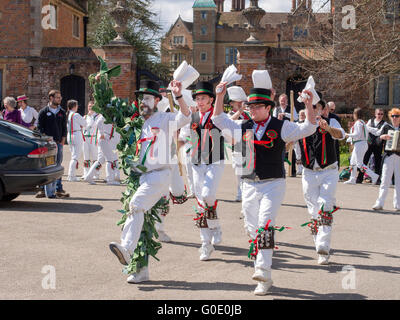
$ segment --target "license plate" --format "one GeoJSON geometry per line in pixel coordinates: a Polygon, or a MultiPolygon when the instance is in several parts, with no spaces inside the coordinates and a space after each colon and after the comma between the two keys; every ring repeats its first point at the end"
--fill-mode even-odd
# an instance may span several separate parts
{"type": "Polygon", "coordinates": [[[50,166],[55,164],[55,157],[53,156],[49,157],[47,157],[46,160],[46,166],[50,166]]]}

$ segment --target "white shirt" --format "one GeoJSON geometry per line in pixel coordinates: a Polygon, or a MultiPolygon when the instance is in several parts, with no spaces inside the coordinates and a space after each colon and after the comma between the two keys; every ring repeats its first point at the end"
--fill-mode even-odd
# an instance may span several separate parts
{"type": "MultiPolygon", "coordinates": [[[[280,113],[284,113],[286,117],[290,119],[291,118],[291,114],[284,111],[283,107],[279,106],[275,108],[274,107],[273,113],[273,117],[278,118],[278,116],[280,113]]],[[[298,114],[295,108],[294,109],[293,120],[296,121],[298,120],[298,114]]]]}
{"type": "Polygon", "coordinates": [[[354,124],[351,130],[351,133],[348,134],[349,140],[348,138],[348,142],[351,138],[352,142],[362,141],[366,141],[368,138],[368,134],[367,127],[364,122],[363,120],[357,120],[354,124]]]}
{"type": "Polygon", "coordinates": [[[36,126],[38,125],[38,112],[33,108],[29,106],[27,106],[24,111],[21,107],[19,110],[20,110],[21,117],[24,122],[28,124],[32,123],[32,120],[35,119],[35,121],[33,125],[36,126]]]}
{"type": "Polygon", "coordinates": [[[74,132],[81,132],[82,128],[85,128],[86,126],[86,122],[85,120],[79,113],[75,112],[70,112],[68,116],[67,128],[68,132],[71,132],[71,130],[74,132]],[[73,126],[72,128],[70,127],[73,126]]]}
{"type": "Polygon", "coordinates": [[[98,117],[98,113],[94,113],[90,115],[89,114],[85,115],[84,118],[86,122],[86,127],[84,131],[84,135],[87,136],[93,136],[95,133],[97,129],[96,125],[96,121],[98,117]]]}
{"type": "Polygon", "coordinates": [[[109,137],[105,137],[106,139],[111,137],[112,134],[114,134],[115,130],[113,130],[113,125],[111,124],[105,124],[105,120],[104,116],[100,114],[97,118],[95,125],[97,127],[98,131],[98,137],[107,135],[109,137]]]}
{"type": "MultiPolygon", "coordinates": [[[[311,135],[316,131],[317,125],[310,122],[306,119],[302,124],[297,123],[288,121],[284,121],[281,132],[281,137],[284,142],[289,142],[296,141],[303,138],[311,135]]],[[[212,120],[215,126],[217,126],[221,130],[227,131],[226,130],[230,131],[232,137],[237,141],[238,134],[242,137],[241,124],[236,121],[230,119],[225,113],[221,113],[221,114],[217,116],[213,115],[212,120]]],[[[253,129],[257,140],[260,140],[264,134],[267,127],[271,119],[269,118],[265,125],[260,127],[256,134],[256,130],[258,125],[254,122],[253,129]]]]}
{"type": "Polygon", "coordinates": [[[144,122],[141,133],[140,139],[147,139],[141,143],[139,158],[139,162],[147,168],[147,172],[154,170],[170,169],[171,160],[170,162],[171,154],[170,146],[173,140],[173,134],[178,130],[191,122],[191,113],[186,117],[181,111],[172,113],[160,112],[155,113],[144,122]],[[146,151],[151,142],[152,144],[146,155],[146,151]]]}
{"type": "Polygon", "coordinates": [[[370,125],[372,125],[371,118],[367,123],[367,131],[376,136],[380,136],[382,132],[383,129],[387,123],[388,122],[384,122],[381,128],[381,129],[376,128],[380,121],[378,121],[375,119],[373,119],[375,128],[370,125]]]}

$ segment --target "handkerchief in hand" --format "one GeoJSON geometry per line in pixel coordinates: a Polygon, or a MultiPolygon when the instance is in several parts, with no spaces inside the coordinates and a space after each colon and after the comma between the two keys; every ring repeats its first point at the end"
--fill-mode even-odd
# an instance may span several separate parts
{"type": "Polygon", "coordinates": [[[303,90],[302,94],[298,97],[297,101],[299,102],[303,102],[309,97],[305,92],[304,94],[304,90],[308,90],[312,92],[313,96],[313,99],[312,104],[315,105],[321,100],[318,94],[315,90],[315,82],[312,76],[310,76],[304,89],[303,90]]]}
{"type": "MultiPolygon", "coordinates": [[[[181,82],[182,84],[182,89],[187,89],[193,82],[197,80],[200,75],[196,69],[185,61],[183,61],[180,66],[176,69],[173,75],[173,79],[181,82]]],[[[170,86],[169,89],[171,89],[170,86]]]]}
{"type": "MultiPolygon", "coordinates": [[[[227,82],[227,86],[228,85],[236,81],[238,81],[242,79],[242,75],[240,75],[237,73],[237,69],[234,65],[230,65],[225,71],[222,77],[221,82],[227,82]]],[[[218,90],[222,90],[218,88],[217,93],[219,93],[218,90]]]]}

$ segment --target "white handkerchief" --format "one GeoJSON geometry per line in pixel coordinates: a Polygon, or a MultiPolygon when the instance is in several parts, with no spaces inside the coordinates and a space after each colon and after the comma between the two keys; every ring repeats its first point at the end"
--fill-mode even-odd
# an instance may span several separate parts
{"type": "Polygon", "coordinates": [[[312,76],[310,76],[304,89],[303,90],[302,94],[298,97],[297,101],[299,102],[303,102],[309,97],[305,92],[304,94],[304,90],[308,90],[312,92],[313,96],[313,99],[312,104],[315,105],[321,100],[318,94],[315,90],[315,82],[312,76]]]}
{"type": "MultiPolygon", "coordinates": [[[[176,69],[173,75],[173,79],[181,82],[182,83],[182,87],[183,89],[187,89],[193,82],[197,80],[200,75],[196,69],[185,61],[183,61],[180,66],[176,69]]],[[[167,89],[171,89],[170,85],[167,89]]]]}
{"type": "MultiPolygon", "coordinates": [[[[228,85],[236,81],[238,81],[242,79],[242,75],[237,74],[237,69],[234,65],[230,65],[225,71],[222,77],[221,82],[227,82],[227,86],[228,85]]],[[[221,89],[219,89],[218,88],[217,93],[219,93],[221,89]]]]}

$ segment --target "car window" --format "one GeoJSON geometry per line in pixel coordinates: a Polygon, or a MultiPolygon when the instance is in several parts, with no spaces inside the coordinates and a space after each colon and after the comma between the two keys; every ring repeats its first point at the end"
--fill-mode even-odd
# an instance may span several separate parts
{"type": "Polygon", "coordinates": [[[30,138],[34,138],[40,136],[40,133],[36,132],[33,131],[23,126],[10,122],[4,120],[0,120],[0,126],[8,129],[9,130],[15,131],[18,132],[18,133],[30,138]]]}

